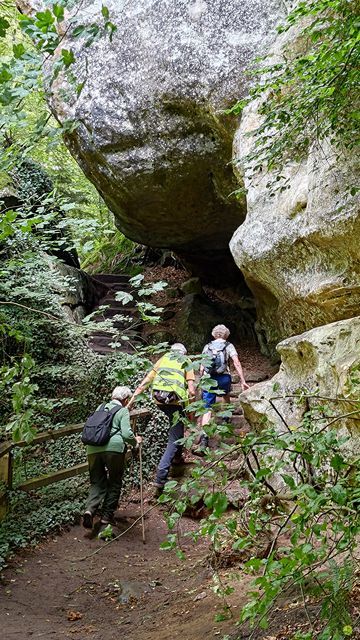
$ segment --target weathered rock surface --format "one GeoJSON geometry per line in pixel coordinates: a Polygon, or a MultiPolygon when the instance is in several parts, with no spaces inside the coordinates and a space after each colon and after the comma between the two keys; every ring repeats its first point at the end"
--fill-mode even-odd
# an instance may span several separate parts
{"type": "MultiPolygon", "coordinates": [[[[289,161],[281,172],[289,182],[286,191],[274,191],[275,174],[263,172],[254,178],[246,165],[246,155],[253,149],[254,139],[251,134],[261,123],[257,102],[253,102],[245,110],[234,141],[234,160],[240,183],[244,180],[247,191],[247,218],[234,234],[230,244],[232,254],[255,298],[258,312],[258,332],[264,343],[268,343],[271,351],[279,340],[317,326],[358,315],[360,311],[360,266],[359,257],[360,235],[360,214],[359,197],[350,195],[349,185],[353,185],[358,168],[355,158],[337,159],[333,149],[325,141],[320,147],[311,149],[308,157],[301,163],[289,161]]],[[[275,58],[284,42],[280,38],[271,50],[275,58]]]]}
{"type": "MultiPolygon", "coordinates": [[[[79,97],[64,101],[61,78],[53,86],[52,108],[58,119],[75,118],[79,125],[73,133],[67,135],[67,144],[89,179],[93,182],[115,215],[118,227],[130,238],[146,245],[173,248],[181,254],[193,257],[201,250],[202,260],[214,258],[217,251],[228,251],[229,238],[245,217],[245,204],[230,196],[236,186],[230,159],[235,122],[220,113],[244,94],[248,81],[244,74],[256,56],[267,47],[274,36],[274,26],[283,12],[282,0],[210,0],[164,0],[160,3],[153,0],[108,0],[111,21],[118,26],[111,43],[106,35],[87,49],[81,40],[62,42],[64,48],[73,47],[81,56],[74,68],[80,80],[85,79],[85,58],[87,68],[85,85],[79,97]]],[[[103,23],[100,0],[84,0],[77,20],[83,24],[94,22],[103,23]]]]}
{"type": "Polygon", "coordinates": [[[253,319],[249,313],[246,317],[247,325],[244,326],[243,317],[243,311],[236,303],[230,304],[223,302],[214,302],[204,293],[202,294],[188,294],[183,297],[180,303],[178,311],[173,321],[172,329],[175,333],[175,339],[179,340],[185,344],[189,353],[197,353],[201,352],[206,343],[212,340],[211,332],[214,326],[218,324],[225,323],[230,330],[231,340],[235,343],[244,339],[252,341],[253,337],[251,330],[253,319]]]}
{"type": "MultiPolygon", "coordinates": [[[[349,375],[353,368],[360,365],[360,316],[315,328],[298,336],[295,336],[281,342],[277,348],[281,357],[280,371],[269,381],[257,384],[239,396],[247,420],[254,430],[261,430],[265,418],[276,426],[281,431],[285,430],[281,415],[288,426],[298,426],[305,412],[320,403],[314,398],[299,403],[297,398],[291,397],[301,389],[307,389],[310,394],[317,394],[323,398],[349,397],[349,375]],[[271,399],[277,411],[269,404],[271,399]]],[[[352,437],[349,448],[353,453],[360,452],[360,418],[358,413],[335,422],[333,427],[352,437]]],[[[346,402],[334,403],[321,399],[321,404],[327,404],[335,409],[335,415],[342,415],[354,410],[354,405],[346,402]]]]}
{"type": "Polygon", "coordinates": [[[95,284],[92,278],[88,274],[81,270],[59,261],[49,261],[49,268],[56,270],[59,274],[59,285],[58,292],[62,308],[70,320],[76,324],[80,324],[85,316],[90,313],[99,301],[100,297],[104,294],[106,287],[102,288],[100,283],[95,284]]]}

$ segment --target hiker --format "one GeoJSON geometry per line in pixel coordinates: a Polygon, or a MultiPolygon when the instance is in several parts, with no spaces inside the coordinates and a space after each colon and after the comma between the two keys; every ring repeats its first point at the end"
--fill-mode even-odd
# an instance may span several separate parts
{"type": "MultiPolygon", "coordinates": [[[[201,418],[201,425],[202,429],[211,421],[211,407],[216,402],[218,391],[224,392],[220,396],[220,401],[224,403],[230,402],[231,381],[230,362],[232,362],[239,376],[242,389],[244,391],[250,387],[245,380],[241,364],[236,350],[233,344],[227,341],[230,334],[229,328],[221,324],[214,327],[212,331],[212,335],[214,339],[205,346],[202,353],[210,357],[212,362],[207,366],[200,366],[200,377],[205,372],[209,374],[211,378],[216,381],[217,385],[209,391],[203,390],[202,397],[205,407],[209,409],[201,418]]],[[[203,430],[200,436],[199,448],[192,452],[202,456],[205,450],[208,446],[208,436],[203,430]]]]}
{"type": "Polygon", "coordinates": [[[184,357],[188,351],[182,343],[176,343],[171,346],[170,351],[157,361],[150,372],[146,376],[134,392],[134,398],[151,386],[153,399],[169,419],[170,427],[167,446],[157,468],[155,484],[155,497],[161,495],[169,473],[171,463],[176,461],[178,463],[182,461],[182,445],[178,444],[178,440],[184,437],[184,421],[185,413],[184,409],[187,403],[195,398],[195,376],[193,371],[184,371],[184,357]],[[175,414],[179,415],[174,421],[175,414]]]}
{"type": "Polygon", "coordinates": [[[126,405],[131,394],[130,388],[126,386],[116,386],[112,393],[111,401],[98,407],[97,411],[103,409],[114,413],[111,425],[110,438],[107,444],[101,446],[87,445],[87,452],[90,480],[90,489],[83,516],[83,526],[88,529],[92,529],[94,516],[97,510],[101,506],[100,533],[108,524],[112,524],[114,513],[117,508],[120,495],[125,464],[125,456],[127,445],[134,447],[142,442],[142,437],[134,434],[130,425],[130,414],[126,405]]]}

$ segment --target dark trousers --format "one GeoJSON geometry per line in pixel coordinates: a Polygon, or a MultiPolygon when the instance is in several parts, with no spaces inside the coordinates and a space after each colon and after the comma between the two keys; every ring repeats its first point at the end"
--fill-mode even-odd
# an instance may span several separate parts
{"type": "Polygon", "coordinates": [[[160,487],[164,486],[167,480],[171,464],[175,456],[180,457],[182,453],[183,446],[177,443],[178,440],[184,437],[184,425],[183,420],[185,413],[181,406],[173,405],[160,405],[159,403],[158,408],[162,410],[170,420],[170,427],[167,446],[157,468],[156,479],[156,484],[160,487]],[[173,417],[175,413],[179,413],[179,418],[173,425],[173,417]]]}
{"type": "Polygon", "coordinates": [[[88,455],[88,459],[90,479],[90,489],[85,509],[94,515],[97,509],[102,505],[101,512],[103,520],[108,521],[112,520],[114,512],[117,508],[122,485],[122,479],[124,471],[125,453],[109,452],[102,452],[88,455]]]}

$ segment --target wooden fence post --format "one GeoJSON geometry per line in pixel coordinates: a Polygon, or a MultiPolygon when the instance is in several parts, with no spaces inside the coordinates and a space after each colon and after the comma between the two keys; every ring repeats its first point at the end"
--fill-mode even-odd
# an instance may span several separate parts
{"type": "Polygon", "coordinates": [[[0,521],[4,519],[8,513],[9,507],[9,501],[8,490],[12,488],[12,452],[11,449],[8,453],[0,457],[0,482],[4,485],[2,489],[0,489],[0,521]]]}

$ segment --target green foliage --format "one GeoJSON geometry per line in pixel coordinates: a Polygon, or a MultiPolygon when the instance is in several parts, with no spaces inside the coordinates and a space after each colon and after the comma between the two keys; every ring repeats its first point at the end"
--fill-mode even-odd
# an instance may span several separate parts
{"type": "MultiPolygon", "coordinates": [[[[229,111],[239,115],[246,104],[253,100],[259,101],[262,120],[255,132],[255,147],[247,158],[249,166],[256,173],[262,170],[264,166],[269,170],[275,170],[280,176],[282,167],[290,159],[298,160],[305,156],[310,146],[329,139],[335,155],[339,156],[345,151],[353,150],[359,142],[359,92],[358,71],[360,59],[360,16],[359,3],[355,0],[306,0],[298,3],[288,16],[284,25],[279,28],[280,33],[289,32],[286,44],[281,55],[265,63],[256,73],[261,78],[251,91],[249,98],[239,102],[229,111]]],[[[352,195],[356,192],[352,186],[352,195]]]]}
{"type": "MultiPolygon", "coordinates": [[[[130,275],[137,275],[141,269],[141,265],[144,253],[144,249],[124,236],[119,232],[111,228],[110,220],[108,223],[104,222],[103,227],[92,230],[92,226],[87,219],[84,223],[84,229],[82,233],[82,239],[86,241],[82,244],[81,255],[85,257],[82,262],[82,268],[93,274],[101,272],[110,273],[126,273],[130,275]]],[[[79,223],[76,218],[73,222],[78,236],[79,234],[79,223]]]]}
{"type": "Polygon", "coordinates": [[[87,483],[84,476],[63,481],[57,484],[39,490],[29,498],[27,493],[14,490],[10,495],[11,507],[9,514],[0,524],[0,570],[6,567],[7,560],[16,550],[35,545],[46,535],[60,533],[66,525],[79,523],[87,490],[87,483]]]}
{"type": "Polygon", "coordinates": [[[144,277],[141,273],[129,279],[129,283],[132,287],[132,292],[120,291],[116,293],[116,300],[122,302],[123,306],[130,302],[135,303],[140,315],[142,321],[151,324],[157,324],[161,318],[162,307],[157,307],[150,303],[143,301],[140,299],[148,297],[166,288],[167,284],[166,282],[160,281],[153,283],[143,283],[144,277]]]}
{"type": "MultiPolygon", "coordinates": [[[[94,187],[85,177],[63,144],[62,134],[77,124],[66,121],[61,125],[52,117],[46,98],[47,91],[51,91],[52,80],[61,73],[77,93],[84,84],[77,81],[72,70],[76,61],[75,51],[68,47],[61,50],[63,35],[63,12],[68,2],[57,3],[31,17],[20,14],[12,2],[6,0],[1,4],[4,16],[0,25],[0,128],[3,138],[3,143],[0,148],[0,187],[11,183],[21,200],[23,192],[29,197],[25,175],[25,185],[19,178],[19,169],[29,158],[41,164],[52,184],[53,198],[57,208],[63,211],[68,219],[62,223],[71,233],[74,245],[82,258],[89,262],[88,256],[92,253],[92,261],[97,263],[98,269],[102,271],[102,246],[110,241],[114,261],[116,254],[116,242],[123,242],[123,235],[114,232],[113,218],[94,187]],[[53,57],[56,45],[62,53],[56,59],[53,78],[45,78],[44,55],[47,61],[53,57]]],[[[90,40],[111,36],[114,30],[105,14],[103,25],[83,25],[78,22],[70,25],[66,32],[68,37],[72,33],[75,42],[80,38],[86,38],[90,47],[90,40]]],[[[108,260],[104,259],[104,271],[108,265],[108,260]]]]}
{"type": "Polygon", "coordinates": [[[114,536],[113,529],[110,523],[106,527],[99,532],[98,537],[99,539],[108,540],[112,539],[114,536]]]}
{"type": "MultiPolygon", "coordinates": [[[[191,477],[180,483],[168,482],[159,502],[169,505],[168,518],[169,535],[162,549],[177,549],[179,541],[176,532],[184,512],[191,506],[204,504],[211,513],[200,521],[198,529],[188,533],[195,541],[204,536],[211,542],[212,557],[221,559],[222,554],[230,553],[237,557],[242,571],[254,576],[249,598],[240,615],[240,623],[253,627],[254,636],[258,628],[267,629],[269,615],[281,596],[295,592],[303,603],[309,621],[311,640],[344,639],[352,626],[350,596],[359,567],[356,551],[360,527],[360,459],[350,453],[349,438],[337,432],[337,426],[360,409],[360,402],[351,400],[348,411],[346,398],[325,402],[315,395],[299,426],[289,426],[284,419],[281,430],[268,422],[259,433],[254,432],[240,437],[236,436],[231,425],[222,423],[223,406],[218,408],[217,417],[206,428],[208,435],[221,435],[223,441],[216,450],[209,451],[205,464],[198,462],[191,477]],[[244,507],[239,513],[228,512],[227,487],[235,478],[249,494],[244,507]],[[317,605],[317,614],[310,613],[307,603],[317,605]],[[234,444],[225,444],[230,435],[234,444]]],[[[189,421],[190,436],[184,440],[187,447],[193,446],[194,434],[189,421]]],[[[192,405],[191,409],[200,415],[201,407],[192,405]]],[[[305,401],[299,393],[299,404],[305,401]]]]}
{"type": "MultiPolygon", "coordinates": [[[[86,264],[115,271],[127,267],[138,259],[139,249],[115,230],[112,217],[93,187],[86,179],[61,142],[61,135],[77,124],[72,122],[56,123],[50,114],[45,98],[55,78],[61,76],[78,95],[83,87],[74,74],[75,51],[68,46],[62,46],[65,2],[54,4],[30,17],[19,14],[11,2],[4,2],[5,17],[0,19],[0,129],[4,135],[0,155],[0,187],[11,187],[4,195],[0,225],[1,278],[0,283],[0,344],[1,368],[0,439],[24,439],[30,443],[37,432],[56,430],[70,422],[80,422],[106,398],[117,383],[132,384],[139,380],[148,364],[146,356],[140,353],[131,356],[114,351],[114,355],[99,357],[89,350],[85,341],[92,330],[103,328],[113,332],[115,343],[119,336],[111,320],[104,326],[89,319],[81,326],[69,321],[63,306],[63,295],[75,293],[73,278],[61,274],[61,263],[56,255],[70,251],[75,243],[86,264]],[[45,81],[43,61],[52,57],[56,49],[59,54],[53,66],[53,75],[45,81]]],[[[75,522],[82,510],[87,479],[81,478],[32,492],[31,498],[15,490],[12,494],[10,515],[0,526],[1,566],[5,561],[5,557],[19,547],[34,544],[45,534],[60,530],[64,522],[75,522]]],[[[79,437],[73,436],[45,444],[14,451],[14,488],[24,480],[83,462],[87,456],[79,437]]],[[[163,450],[168,429],[164,415],[153,406],[153,416],[147,425],[138,425],[144,432],[143,474],[145,479],[151,476],[163,450]]],[[[102,6],[103,23],[86,25],[76,22],[70,23],[67,33],[74,39],[85,38],[86,47],[105,34],[111,39],[116,27],[110,22],[108,7],[102,6]]],[[[141,277],[133,283],[141,318],[156,323],[158,310],[142,299],[166,285],[143,285],[141,277]]],[[[125,478],[125,490],[139,483],[139,461],[133,459],[125,478]]],[[[136,274],[139,267],[130,266],[136,274]]]]}

